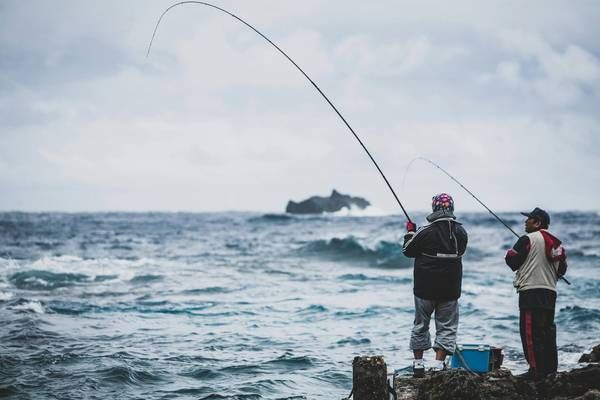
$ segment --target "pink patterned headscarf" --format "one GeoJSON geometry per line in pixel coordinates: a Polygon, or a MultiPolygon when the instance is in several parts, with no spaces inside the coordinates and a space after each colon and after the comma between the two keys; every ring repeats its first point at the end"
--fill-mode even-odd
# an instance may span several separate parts
{"type": "Polygon", "coordinates": [[[441,210],[447,210],[453,212],[454,210],[454,203],[453,198],[449,195],[445,193],[441,193],[432,197],[432,208],[433,212],[441,210]]]}

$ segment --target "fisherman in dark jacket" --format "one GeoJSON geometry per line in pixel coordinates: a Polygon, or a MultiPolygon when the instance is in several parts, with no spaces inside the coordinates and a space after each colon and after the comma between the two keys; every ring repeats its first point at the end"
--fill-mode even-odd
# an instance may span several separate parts
{"type": "Polygon", "coordinates": [[[415,258],[414,267],[414,286],[415,318],[410,341],[410,347],[414,354],[413,371],[415,376],[423,376],[425,369],[422,352],[431,348],[429,329],[430,317],[435,311],[436,337],[433,347],[436,353],[433,370],[441,370],[445,368],[444,360],[447,354],[452,354],[455,349],[459,315],[458,300],[461,294],[462,268],[462,257],[466,249],[467,241],[467,233],[454,215],[454,202],[450,195],[443,193],[432,197],[432,212],[426,219],[431,223],[418,229],[410,220],[407,224],[407,233],[404,238],[403,252],[405,256],[415,258]]]}
{"type": "Polygon", "coordinates": [[[527,234],[520,237],[514,246],[508,250],[505,259],[507,265],[516,273],[513,283],[519,295],[520,323],[520,333],[524,353],[530,367],[523,377],[537,379],[556,372],[558,364],[556,337],[556,328],[554,320],[556,297],[556,284],[559,278],[565,274],[567,269],[567,262],[566,253],[559,239],[549,232],[550,217],[546,211],[536,207],[531,213],[521,213],[527,217],[525,221],[525,230],[527,234]]]}

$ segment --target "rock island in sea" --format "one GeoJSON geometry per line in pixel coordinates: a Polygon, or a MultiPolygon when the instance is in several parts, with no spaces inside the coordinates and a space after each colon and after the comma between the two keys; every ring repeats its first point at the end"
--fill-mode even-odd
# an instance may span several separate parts
{"type": "Polygon", "coordinates": [[[370,206],[370,202],[363,198],[342,194],[334,189],[329,197],[314,196],[299,202],[289,201],[286,207],[286,213],[297,214],[319,214],[327,212],[336,212],[341,210],[344,208],[351,209],[353,208],[364,209],[370,206]]]}

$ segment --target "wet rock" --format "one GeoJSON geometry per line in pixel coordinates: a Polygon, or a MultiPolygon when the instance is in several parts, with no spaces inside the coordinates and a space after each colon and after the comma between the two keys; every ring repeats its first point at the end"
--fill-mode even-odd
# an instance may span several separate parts
{"type": "Polygon", "coordinates": [[[557,400],[578,398],[578,396],[587,396],[590,391],[600,391],[600,365],[590,365],[586,367],[572,370],[568,372],[560,372],[556,375],[545,378],[544,380],[537,384],[538,391],[540,398],[547,399],[553,399],[557,400]]]}
{"type": "Polygon", "coordinates": [[[318,214],[326,212],[335,212],[345,208],[349,208],[356,207],[360,209],[364,209],[370,205],[369,201],[360,197],[354,197],[342,194],[338,192],[334,189],[329,197],[313,196],[306,200],[297,203],[293,201],[289,201],[286,207],[286,213],[299,214],[318,214]]]}
{"type": "Polygon", "coordinates": [[[387,368],[382,356],[374,356],[370,357],[366,356],[360,357],[358,356],[353,359],[353,400],[388,400],[387,375],[387,368]]]}
{"type": "Polygon", "coordinates": [[[484,375],[475,375],[463,370],[450,370],[428,375],[421,379],[409,377],[400,377],[396,379],[396,388],[399,400],[444,400],[448,399],[481,400],[485,399],[520,400],[535,398],[535,386],[526,381],[515,377],[508,370],[500,369],[484,375]]]}
{"type": "Polygon", "coordinates": [[[586,367],[556,374],[536,382],[513,376],[511,372],[505,369],[500,369],[483,375],[474,375],[462,370],[450,370],[427,375],[423,378],[401,377],[396,378],[396,391],[398,400],[448,400],[453,399],[476,400],[521,400],[530,399],[551,400],[600,399],[600,365],[591,365],[586,367]]]}
{"type": "Polygon", "coordinates": [[[577,362],[583,363],[584,362],[600,362],[600,345],[596,345],[589,354],[584,353],[577,362]]]}

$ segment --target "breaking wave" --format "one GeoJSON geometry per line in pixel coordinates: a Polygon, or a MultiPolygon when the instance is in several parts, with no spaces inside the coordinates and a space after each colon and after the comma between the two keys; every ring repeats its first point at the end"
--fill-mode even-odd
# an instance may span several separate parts
{"type": "Polygon", "coordinates": [[[351,206],[350,208],[344,206],[341,210],[331,213],[323,213],[326,215],[339,216],[344,217],[348,216],[349,217],[369,217],[389,215],[386,212],[373,206],[369,206],[363,209],[355,206],[351,206]]]}
{"type": "Polygon", "coordinates": [[[76,284],[91,281],[90,276],[84,274],[74,273],[59,273],[43,270],[30,270],[28,271],[18,272],[13,274],[9,277],[9,281],[19,289],[28,290],[51,290],[64,287],[72,286],[76,284]]]}
{"type": "Polygon", "coordinates": [[[600,310],[582,307],[576,305],[574,306],[568,306],[561,308],[556,318],[558,324],[582,330],[595,331],[600,327],[600,310]]]}
{"type": "Polygon", "coordinates": [[[402,246],[398,243],[386,241],[380,241],[372,248],[363,245],[355,238],[350,236],[345,238],[334,238],[327,240],[318,240],[310,242],[301,248],[300,252],[305,255],[312,255],[329,259],[335,261],[346,261],[363,263],[367,263],[372,266],[384,268],[407,268],[412,265],[411,261],[402,254],[402,246]]]}

